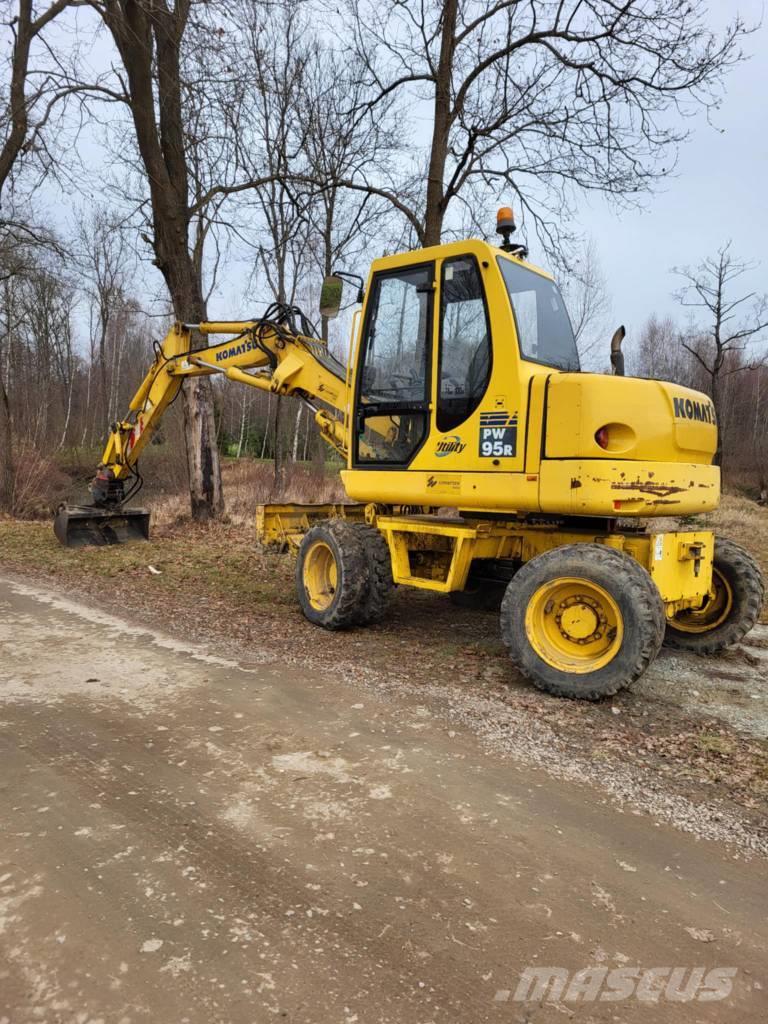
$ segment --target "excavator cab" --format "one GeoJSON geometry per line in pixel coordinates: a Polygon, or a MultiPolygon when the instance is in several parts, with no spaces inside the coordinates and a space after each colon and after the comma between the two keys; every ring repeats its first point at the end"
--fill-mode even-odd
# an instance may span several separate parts
{"type": "MultiPolygon", "coordinates": [[[[448,506],[475,513],[554,513],[597,516],[670,514],[700,512],[715,506],[719,493],[719,472],[711,465],[717,435],[710,404],[688,389],[667,383],[581,372],[575,337],[563,297],[553,277],[518,255],[479,240],[467,240],[379,259],[373,263],[350,363],[351,420],[344,483],[348,495],[356,501],[448,506]],[[691,407],[695,423],[675,413],[691,407]]],[[[615,372],[622,372],[619,331],[612,346],[615,372]]]]}

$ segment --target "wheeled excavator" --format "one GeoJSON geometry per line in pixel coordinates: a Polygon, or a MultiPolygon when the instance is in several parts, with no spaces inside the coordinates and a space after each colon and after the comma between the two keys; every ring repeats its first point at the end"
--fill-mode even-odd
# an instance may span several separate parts
{"type": "MultiPolygon", "coordinates": [[[[526,248],[512,242],[513,212],[503,207],[496,222],[502,245],[469,239],[383,257],[373,262],[365,288],[359,284],[347,363],[337,361],[300,310],[274,304],[257,320],[174,324],[161,344],[124,420],[113,424],[91,491],[93,505],[61,508],[54,524],[64,544],[109,543],[148,535],[149,513],[126,504],[139,485],[138,460],[187,377],[214,375],[276,395],[294,396],[311,407],[320,434],[344,459],[341,475],[349,502],[337,508],[262,506],[257,517],[262,541],[295,542],[297,599],[308,621],[330,630],[371,625],[384,617],[395,585],[446,593],[462,604],[500,603],[501,633],[513,663],[540,689],[563,696],[596,700],[629,685],[645,671],[663,644],[709,655],[741,640],[760,615],[765,590],[760,571],[746,550],[703,529],[644,529],[643,520],[704,514],[719,504],[720,472],[712,463],[718,437],[714,405],[706,395],[674,383],[623,376],[620,330],[612,343],[613,375],[581,372],[575,338],[562,295],[551,275],[528,261],[526,248]],[[212,341],[206,348],[192,345],[201,335],[212,341]]],[[[333,318],[354,275],[338,272],[323,281],[320,313],[333,318]]]]}

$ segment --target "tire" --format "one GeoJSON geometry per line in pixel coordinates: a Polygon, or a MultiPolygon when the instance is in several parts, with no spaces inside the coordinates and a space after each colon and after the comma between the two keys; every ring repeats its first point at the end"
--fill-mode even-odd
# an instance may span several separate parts
{"type": "Polygon", "coordinates": [[[384,536],[376,527],[361,523],[357,523],[352,526],[362,542],[367,563],[368,585],[358,608],[357,624],[363,626],[378,623],[385,617],[389,609],[395,588],[391,567],[391,558],[388,544],[384,536]]]}
{"type": "Polygon", "coordinates": [[[659,652],[664,635],[664,607],[657,588],[647,571],[629,555],[599,544],[581,543],[563,546],[541,554],[524,565],[508,584],[501,608],[501,635],[515,666],[540,689],[553,695],[577,699],[596,700],[615,694],[641,676],[659,652]]]}
{"type": "Polygon", "coordinates": [[[729,539],[715,538],[713,573],[716,593],[714,598],[705,604],[702,610],[681,612],[666,623],[665,645],[676,649],[689,651],[701,655],[714,654],[741,641],[758,620],[765,595],[765,584],[759,568],[748,552],[729,539]]]}
{"type": "Polygon", "coordinates": [[[356,625],[368,590],[369,578],[368,562],[365,545],[355,525],[341,519],[324,521],[310,529],[303,538],[299,550],[296,568],[296,589],[302,612],[309,621],[328,630],[341,630],[356,625]]]}

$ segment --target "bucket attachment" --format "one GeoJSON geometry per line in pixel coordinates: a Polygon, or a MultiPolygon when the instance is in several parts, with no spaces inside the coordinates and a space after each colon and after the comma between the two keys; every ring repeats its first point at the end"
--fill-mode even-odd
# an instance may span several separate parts
{"type": "Polygon", "coordinates": [[[121,544],[139,540],[147,541],[149,537],[149,526],[150,512],[144,509],[106,509],[95,506],[81,506],[61,505],[54,520],[54,532],[61,545],[72,548],[121,544]]]}

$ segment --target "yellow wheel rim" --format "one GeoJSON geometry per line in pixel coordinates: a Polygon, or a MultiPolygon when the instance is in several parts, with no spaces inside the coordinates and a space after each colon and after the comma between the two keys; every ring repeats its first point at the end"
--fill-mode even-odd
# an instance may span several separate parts
{"type": "Polygon", "coordinates": [[[718,569],[713,568],[713,589],[698,609],[686,609],[677,613],[671,621],[672,626],[679,631],[687,633],[705,633],[714,629],[726,621],[732,611],[734,599],[733,590],[729,582],[718,569]]]}
{"type": "Polygon", "coordinates": [[[324,611],[332,604],[337,588],[337,566],[333,551],[328,544],[322,541],[317,541],[310,547],[305,556],[303,567],[303,582],[308,599],[313,608],[319,611],[324,611]]]}
{"type": "Polygon", "coordinates": [[[529,642],[539,656],[552,667],[564,672],[581,674],[593,672],[608,664],[618,653],[623,639],[623,618],[617,602],[605,589],[588,579],[572,577],[562,577],[544,584],[533,595],[526,610],[525,627],[529,642]]]}

